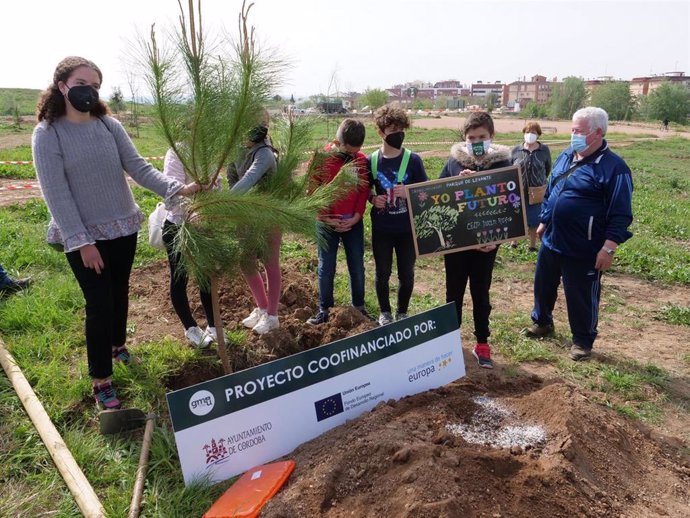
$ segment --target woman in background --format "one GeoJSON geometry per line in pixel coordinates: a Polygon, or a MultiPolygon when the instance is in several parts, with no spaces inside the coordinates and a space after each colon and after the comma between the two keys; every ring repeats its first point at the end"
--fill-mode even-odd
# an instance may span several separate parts
{"type": "MultiPolygon", "coordinates": [[[[523,128],[523,143],[516,146],[512,149],[511,158],[513,165],[520,165],[523,184],[523,196],[527,203],[526,207],[529,244],[529,251],[536,251],[536,230],[540,222],[539,218],[542,206],[543,197],[546,187],[547,179],[550,174],[552,166],[551,154],[548,146],[537,141],[542,133],[540,125],[536,122],[527,122],[523,128]],[[530,187],[533,193],[530,197],[530,187]]],[[[511,246],[517,246],[514,241],[511,246]]]]}

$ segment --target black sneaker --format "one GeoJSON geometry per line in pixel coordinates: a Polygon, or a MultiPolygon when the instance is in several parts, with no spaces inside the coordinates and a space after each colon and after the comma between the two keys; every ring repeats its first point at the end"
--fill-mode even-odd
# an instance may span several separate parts
{"type": "Polygon", "coordinates": [[[312,325],[319,325],[324,323],[328,321],[329,315],[329,313],[322,311],[321,311],[314,316],[313,316],[308,319],[307,319],[306,323],[312,325]]]}
{"type": "Polygon", "coordinates": [[[544,326],[539,325],[535,323],[530,327],[525,329],[524,332],[525,336],[532,338],[542,338],[546,337],[553,336],[555,332],[554,325],[552,324],[548,324],[544,326]]]}
{"type": "Polygon", "coordinates": [[[16,293],[22,291],[26,289],[30,286],[31,282],[31,278],[28,278],[15,280],[9,279],[9,281],[4,284],[0,285],[0,297],[16,293]]]}

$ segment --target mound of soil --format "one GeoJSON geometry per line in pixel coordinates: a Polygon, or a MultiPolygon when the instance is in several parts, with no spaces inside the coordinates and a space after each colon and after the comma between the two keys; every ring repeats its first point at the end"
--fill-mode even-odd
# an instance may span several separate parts
{"type": "MultiPolygon", "coordinates": [[[[512,365],[510,374],[499,366],[492,372],[479,369],[467,354],[467,377],[431,392],[379,404],[374,410],[305,444],[290,455],[298,466],[285,487],[264,509],[261,516],[277,518],[312,517],[393,517],[426,518],[531,516],[535,517],[584,516],[690,516],[690,458],[681,441],[663,436],[588,400],[583,392],[559,379],[547,382],[512,365]]],[[[253,300],[244,282],[223,283],[220,296],[223,322],[231,337],[229,352],[233,370],[240,370],[370,329],[375,326],[353,308],[335,308],[328,323],[309,327],[304,321],[316,311],[316,277],[314,261],[294,260],[283,263],[283,289],[279,311],[282,327],[260,337],[243,328],[240,322],[253,308],[253,300]],[[231,339],[238,330],[245,330],[244,340],[231,339]]],[[[171,333],[183,341],[183,331],[168,299],[168,269],[164,261],[133,271],[130,321],[135,329],[133,343],[160,338],[171,333]]],[[[165,383],[172,390],[222,375],[219,363],[215,361],[176,374],[165,383]]],[[[196,320],[205,322],[197,291],[190,283],[190,299],[196,320]]],[[[215,349],[206,353],[215,358],[215,349]]]]}
{"type": "MultiPolygon", "coordinates": [[[[243,338],[239,344],[229,343],[228,352],[232,370],[238,371],[362,332],[377,326],[352,307],[333,308],[328,323],[317,326],[306,325],[305,321],[317,311],[315,264],[287,260],[282,266],[283,283],[279,309],[281,327],[263,335],[257,335],[242,326],[241,321],[254,309],[254,301],[246,284],[240,280],[234,283],[223,281],[220,287],[221,316],[226,332],[245,331],[243,338]]],[[[184,330],[173,310],[168,294],[168,268],[166,262],[160,261],[133,271],[130,283],[130,325],[135,331],[132,340],[134,344],[161,338],[173,334],[178,340],[184,340],[184,330]]],[[[223,373],[215,370],[204,376],[198,372],[182,373],[171,382],[170,388],[177,389],[212,378],[223,373]]],[[[206,320],[199,298],[198,288],[190,282],[188,292],[193,315],[200,324],[206,320]]],[[[207,353],[216,356],[217,351],[213,350],[207,353]]]]}
{"type": "Polygon", "coordinates": [[[513,383],[483,384],[462,381],[434,391],[378,405],[374,410],[298,448],[291,456],[297,466],[288,486],[270,502],[261,515],[274,518],[311,517],[393,517],[426,518],[526,516],[536,517],[583,516],[687,516],[690,500],[687,490],[690,479],[690,457],[677,457],[672,448],[659,446],[643,431],[594,404],[562,381],[542,387],[540,382],[524,378],[513,383]],[[476,436],[452,433],[459,427],[485,431],[487,441],[500,427],[515,439],[519,439],[516,423],[545,430],[545,440],[531,444],[504,444],[500,447],[476,443],[476,436]],[[492,412],[483,412],[487,388],[493,403],[512,417],[509,425],[492,412]]]}

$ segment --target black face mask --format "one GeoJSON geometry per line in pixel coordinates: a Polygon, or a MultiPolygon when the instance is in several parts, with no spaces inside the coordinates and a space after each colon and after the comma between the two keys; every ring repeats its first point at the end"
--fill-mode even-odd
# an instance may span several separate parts
{"type": "Polygon", "coordinates": [[[402,130],[399,132],[391,133],[384,138],[384,141],[390,146],[396,149],[401,149],[404,140],[405,134],[402,130]]]}
{"type": "Polygon", "coordinates": [[[266,138],[268,132],[268,128],[264,126],[257,126],[249,130],[248,137],[251,142],[256,143],[263,142],[266,138]]]}
{"type": "Polygon", "coordinates": [[[99,94],[96,89],[89,85],[81,85],[70,87],[67,94],[67,98],[73,107],[80,112],[87,113],[94,109],[99,104],[99,94]]]}

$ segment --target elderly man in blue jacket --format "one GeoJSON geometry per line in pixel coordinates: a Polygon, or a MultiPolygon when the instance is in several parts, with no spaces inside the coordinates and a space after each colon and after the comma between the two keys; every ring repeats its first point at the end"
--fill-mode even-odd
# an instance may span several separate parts
{"type": "Polygon", "coordinates": [[[576,111],[572,120],[571,146],[559,155],[553,167],[553,171],[546,193],[537,233],[543,241],[537,260],[534,285],[534,306],[531,316],[534,323],[526,332],[527,336],[537,338],[552,335],[554,331],[553,310],[562,277],[572,338],[570,356],[574,361],[588,360],[597,334],[598,314],[602,273],[610,267],[617,247],[633,235],[627,230],[633,219],[631,206],[633,186],[630,169],[622,159],[610,150],[605,138],[608,122],[608,114],[602,108],[588,107],[576,111]]]}

